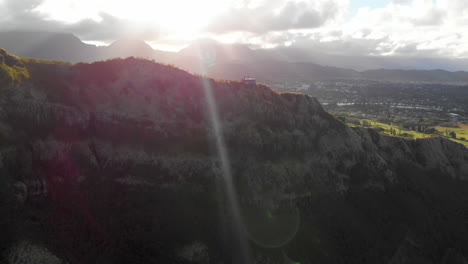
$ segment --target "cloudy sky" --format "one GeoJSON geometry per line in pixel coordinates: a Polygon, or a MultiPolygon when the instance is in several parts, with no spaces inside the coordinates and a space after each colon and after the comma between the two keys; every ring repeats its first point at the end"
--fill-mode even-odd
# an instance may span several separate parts
{"type": "Polygon", "coordinates": [[[213,38],[223,42],[234,43],[246,43],[252,46],[265,48],[281,46],[311,47],[318,51],[337,55],[430,56],[438,56],[446,58],[468,58],[468,0],[195,0],[134,0],[130,1],[108,0],[0,0],[0,30],[40,30],[70,32],[90,43],[108,43],[123,37],[134,37],[144,40],[155,48],[177,50],[198,38],[213,38]]]}

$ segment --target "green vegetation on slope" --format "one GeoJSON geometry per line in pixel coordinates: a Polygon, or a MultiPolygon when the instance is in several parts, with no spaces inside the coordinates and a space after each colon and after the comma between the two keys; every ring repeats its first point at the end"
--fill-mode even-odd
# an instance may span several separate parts
{"type": "Polygon", "coordinates": [[[30,77],[29,74],[28,70],[24,67],[17,67],[19,66],[10,67],[4,64],[0,64],[0,71],[3,73],[1,74],[6,73],[7,76],[12,80],[16,82],[19,82],[30,77]]]}
{"type": "Polygon", "coordinates": [[[434,128],[441,133],[434,133],[428,134],[419,132],[412,130],[406,129],[401,126],[393,124],[388,124],[369,119],[358,119],[346,117],[346,121],[347,125],[352,126],[358,126],[369,127],[377,130],[380,134],[410,139],[426,138],[433,137],[444,137],[449,139],[453,141],[464,145],[468,147],[468,125],[463,124],[459,124],[460,128],[448,128],[439,126],[434,128]],[[455,132],[457,136],[456,138],[453,138],[449,135],[445,135],[445,132],[448,130],[455,132]]]}
{"type": "Polygon", "coordinates": [[[42,60],[27,58],[19,57],[7,52],[6,50],[0,48],[0,82],[7,82],[11,81],[19,83],[32,78],[31,68],[44,68],[45,65],[71,65],[71,63],[66,62],[54,61],[42,60]]]}
{"type": "Polygon", "coordinates": [[[30,78],[29,72],[22,62],[20,58],[10,54],[4,50],[0,48],[0,76],[2,80],[6,77],[10,80],[17,82],[21,82],[22,80],[30,78]]]}

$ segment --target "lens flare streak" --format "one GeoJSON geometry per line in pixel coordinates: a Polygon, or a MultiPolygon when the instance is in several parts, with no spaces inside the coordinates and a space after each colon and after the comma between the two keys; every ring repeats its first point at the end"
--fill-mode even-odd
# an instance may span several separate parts
{"type": "Polygon", "coordinates": [[[232,177],[232,174],[230,165],[230,161],[224,139],[216,104],[209,79],[203,77],[203,84],[210,117],[210,122],[215,136],[217,153],[220,159],[223,176],[228,202],[234,222],[234,234],[237,234],[237,238],[238,246],[240,251],[238,256],[241,263],[250,263],[249,253],[245,231],[242,220],[235,188],[232,177]]]}

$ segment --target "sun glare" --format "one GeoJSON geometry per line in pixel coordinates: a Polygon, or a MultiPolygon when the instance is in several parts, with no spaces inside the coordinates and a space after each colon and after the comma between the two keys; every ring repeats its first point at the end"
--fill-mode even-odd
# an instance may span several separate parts
{"type": "MultiPolygon", "coordinates": [[[[163,29],[173,31],[176,33],[187,33],[199,31],[204,26],[207,24],[222,10],[221,1],[206,0],[200,1],[193,1],[173,0],[171,1],[154,1],[150,3],[147,1],[142,1],[141,5],[133,6],[133,10],[128,12],[131,17],[128,18],[135,19],[141,18],[146,21],[160,25],[163,29]]],[[[127,10],[127,7],[122,7],[127,10]]]]}
{"type": "Polygon", "coordinates": [[[84,18],[90,18],[94,19],[99,18],[99,14],[106,14],[132,21],[136,21],[140,24],[144,23],[149,26],[153,26],[159,30],[173,34],[192,34],[198,32],[211,21],[215,17],[221,13],[226,6],[223,1],[215,0],[201,0],[197,1],[177,0],[157,0],[153,1],[143,0],[122,1],[104,0],[96,0],[92,1],[88,0],[77,1],[67,0],[48,0],[36,9],[37,11],[48,14],[49,18],[60,20],[71,23],[84,18]]]}

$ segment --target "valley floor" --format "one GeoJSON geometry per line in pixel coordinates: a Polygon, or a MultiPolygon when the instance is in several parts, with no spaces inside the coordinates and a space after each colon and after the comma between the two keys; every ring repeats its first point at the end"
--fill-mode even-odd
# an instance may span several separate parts
{"type": "Polygon", "coordinates": [[[353,127],[367,127],[375,129],[381,134],[389,136],[392,136],[410,139],[426,138],[435,137],[443,137],[464,145],[468,148],[468,124],[460,123],[452,123],[448,126],[435,126],[431,133],[419,132],[416,130],[407,129],[400,125],[389,123],[391,124],[384,123],[374,119],[366,119],[349,116],[343,117],[341,114],[340,118],[345,118],[346,125],[353,127]],[[454,132],[456,136],[455,138],[450,135],[451,132],[454,132]]]}

